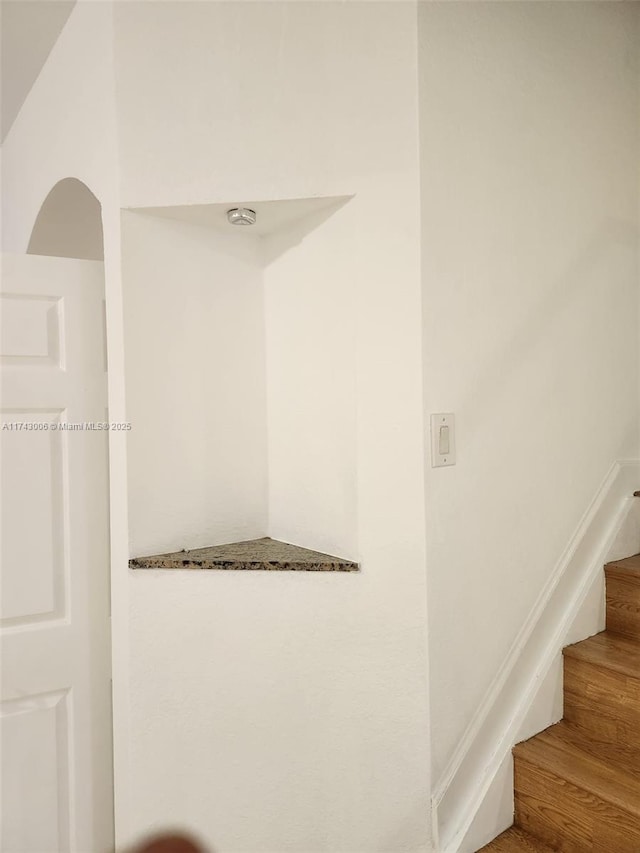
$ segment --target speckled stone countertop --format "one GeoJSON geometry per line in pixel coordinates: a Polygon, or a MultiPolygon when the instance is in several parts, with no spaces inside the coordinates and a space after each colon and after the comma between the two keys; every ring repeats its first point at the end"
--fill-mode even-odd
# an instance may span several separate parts
{"type": "Polygon", "coordinates": [[[242,570],[352,572],[360,570],[358,563],[268,538],[247,541],[144,557],[139,557],[129,560],[129,567],[133,569],[242,570]]]}

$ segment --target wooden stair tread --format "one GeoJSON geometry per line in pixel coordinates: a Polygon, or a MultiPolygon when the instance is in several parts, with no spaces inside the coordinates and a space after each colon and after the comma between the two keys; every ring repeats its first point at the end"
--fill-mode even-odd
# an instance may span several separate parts
{"type": "Polygon", "coordinates": [[[640,644],[632,639],[605,631],[573,645],[568,646],[563,649],[563,654],[567,657],[572,657],[600,667],[609,669],[631,678],[640,678],[640,644]]]}
{"type": "Polygon", "coordinates": [[[607,577],[616,577],[631,583],[640,585],[640,553],[631,557],[610,562],[605,567],[605,573],[607,577]]]}
{"type": "Polygon", "coordinates": [[[616,766],[579,746],[577,742],[565,736],[565,732],[556,726],[552,726],[534,737],[514,747],[514,757],[545,770],[602,800],[633,816],[634,820],[640,820],[640,779],[622,767],[616,766]]]}
{"type": "Polygon", "coordinates": [[[545,730],[549,736],[571,744],[594,757],[605,764],[622,768],[624,772],[634,777],[640,782],[640,748],[631,746],[626,743],[612,743],[598,739],[591,732],[587,732],[562,719],[561,721],[545,730]]]}
{"type": "Polygon", "coordinates": [[[554,853],[553,849],[547,846],[545,843],[518,827],[514,826],[504,832],[487,845],[481,848],[477,853],[554,853]]]}

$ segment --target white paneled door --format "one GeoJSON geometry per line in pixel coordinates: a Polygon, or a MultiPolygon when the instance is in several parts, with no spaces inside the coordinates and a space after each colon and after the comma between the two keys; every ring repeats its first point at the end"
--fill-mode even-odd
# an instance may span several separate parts
{"type": "Polygon", "coordinates": [[[2,748],[1,853],[102,853],[113,848],[113,796],[109,601],[108,443],[107,416],[103,263],[36,256],[2,255],[0,356],[2,389],[1,452],[2,548],[1,593],[1,744],[2,748]]]}

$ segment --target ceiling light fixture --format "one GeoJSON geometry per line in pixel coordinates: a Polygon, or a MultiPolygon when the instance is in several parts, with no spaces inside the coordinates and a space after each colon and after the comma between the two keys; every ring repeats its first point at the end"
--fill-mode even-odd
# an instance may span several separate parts
{"type": "Polygon", "coordinates": [[[227,211],[227,216],[229,223],[233,225],[246,226],[255,224],[257,216],[254,210],[247,208],[234,208],[227,211]]]}

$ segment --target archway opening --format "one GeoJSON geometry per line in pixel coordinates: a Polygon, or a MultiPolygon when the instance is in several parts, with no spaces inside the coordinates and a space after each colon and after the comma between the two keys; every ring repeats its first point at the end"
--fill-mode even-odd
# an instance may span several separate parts
{"type": "Polygon", "coordinates": [[[54,186],[44,201],[34,224],[27,249],[27,254],[104,261],[102,217],[100,202],[84,183],[75,178],[65,178],[54,186]]]}

